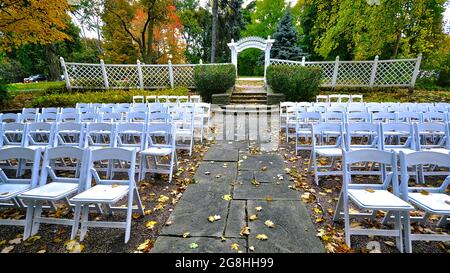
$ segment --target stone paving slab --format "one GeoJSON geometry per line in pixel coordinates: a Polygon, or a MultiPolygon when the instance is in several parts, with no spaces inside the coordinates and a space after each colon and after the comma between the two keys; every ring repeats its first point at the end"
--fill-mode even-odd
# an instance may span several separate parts
{"type": "Polygon", "coordinates": [[[211,147],[205,155],[203,160],[206,161],[220,161],[218,162],[228,161],[226,162],[238,161],[239,156],[238,153],[238,149],[228,149],[215,146],[216,147],[211,147]]]}
{"type": "Polygon", "coordinates": [[[160,234],[165,235],[176,235],[180,236],[187,232],[188,232],[193,236],[211,236],[218,237],[222,236],[225,229],[226,222],[226,218],[228,211],[228,205],[229,201],[222,200],[222,195],[223,194],[211,191],[206,192],[199,192],[196,198],[182,198],[178,203],[175,209],[169,217],[168,221],[172,221],[171,226],[164,226],[160,234]],[[208,222],[208,217],[213,215],[220,215],[222,219],[212,222],[208,222]]]}
{"type": "Polygon", "coordinates": [[[216,144],[209,149],[216,147],[219,149],[233,149],[243,150],[247,149],[249,145],[249,141],[238,141],[220,140],[216,140],[215,143],[216,144]]]}
{"type": "Polygon", "coordinates": [[[249,215],[258,214],[258,220],[248,222],[251,233],[248,237],[248,242],[249,246],[255,246],[255,253],[323,253],[324,249],[320,239],[316,237],[315,228],[311,222],[309,215],[304,205],[301,201],[255,201],[249,200],[247,207],[249,215]],[[256,234],[267,234],[268,240],[262,241],[256,238],[256,234]],[[264,223],[266,220],[270,220],[275,224],[274,228],[267,227],[264,223]],[[255,208],[259,206],[263,207],[261,211],[257,212],[255,208]]]}
{"type": "Polygon", "coordinates": [[[222,242],[220,238],[200,237],[191,237],[185,238],[179,237],[163,236],[159,236],[151,252],[152,253],[236,253],[236,250],[232,250],[230,246],[234,243],[237,243],[242,251],[246,252],[246,239],[228,239],[222,242]],[[191,243],[195,243],[199,246],[194,249],[190,248],[191,243]]]}
{"type": "Polygon", "coordinates": [[[282,183],[278,184],[274,183],[262,183],[258,186],[255,186],[250,183],[245,183],[241,184],[239,183],[234,186],[233,199],[248,199],[246,200],[254,199],[258,199],[262,200],[270,197],[274,200],[300,200],[300,196],[298,191],[293,190],[288,187],[287,183],[282,183]]]}
{"type": "Polygon", "coordinates": [[[246,201],[236,200],[232,200],[230,206],[227,222],[225,232],[225,236],[226,238],[231,237],[241,237],[240,235],[240,231],[243,226],[246,225],[246,201]]]}
{"type": "Polygon", "coordinates": [[[284,170],[284,163],[283,159],[280,155],[276,154],[268,154],[252,155],[240,154],[239,160],[242,160],[239,166],[239,170],[252,170],[259,171],[262,167],[266,167],[272,169],[277,169],[284,170]]]}
{"type": "Polygon", "coordinates": [[[201,184],[202,183],[209,183],[213,182],[222,183],[226,183],[228,184],[236,180],[237,168],[237,163],[233,162],[215,162],[211,163],[210,161],[205,161],[200,164],[194,177],[197,183],[201,184]]]}

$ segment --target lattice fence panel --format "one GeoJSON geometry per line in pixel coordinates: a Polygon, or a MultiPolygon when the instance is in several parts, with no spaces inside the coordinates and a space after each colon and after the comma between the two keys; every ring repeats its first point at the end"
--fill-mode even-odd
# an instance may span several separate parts
{"type": "Polygon", "coordinates": [[[143,82],[144,88],[161,88],[170,86],[169,70],[167,65],[142,65],[143,82]]]}
{"type": "Polygon", "coordinates": [[[315,66],[320,67],[322,72],[321,77],[322,75],[321,84],[323,86],[331,86],[332,82],[333,74],[335,63],[333,62],[309,62],[304,64],[306,65],[304,66],[315,66]]]}
{"type": "Polygon", "coordinates": [[[182,86],[193,87],[195,86],[194,81],[193,75],[194,73],[194,65],[173,65],[174,83],[175,86],[182,86]]]}
{"type": "Polygon", "coordinates": [[[106,70],[110,88],[118,88],[116,89],[125,88],[140,88],[139,80],[138,69],[136,65],[105,65],[106,70]]]}
{"type": "Polygon", "coordinates": [[[345,86],[366,86],[370,84],[370,79],[373,66],[373,62],[339,62],[338,73],[336,83],[336,85],[345,86]]]}
{"type": "Polygon", "coordinates": [[[70,80],[71,88],[76,88],[95,89],[104,88],[103,76],[100,64],[86,64],[66,63],[68,77],[70,80]]]}
{"type": "Polygon", "coordinates": [[[395,62],[389,61],[379,61],[376,74],[375,81],[374,85],[379,86],[409,86],[413,75],[416,61],[414,60],[406,61],[396,61],[395,62]]]}

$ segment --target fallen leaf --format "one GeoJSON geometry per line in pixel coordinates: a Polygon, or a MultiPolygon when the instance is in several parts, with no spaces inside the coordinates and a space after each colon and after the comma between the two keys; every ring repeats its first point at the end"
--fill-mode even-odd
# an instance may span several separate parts
{"type": "Polygon", "coordinates": [[[256,179],[252,179],[251,183],[253,184],[251,185],[258,186],[260,185],[260,181],[259,183],[256,179]]]}
{"type": "Polygon", "coordinates": [[[265,200],[268,201],[273,201],[273,198],[269,196],[270,197],[266,197],[265,200]]]}
{"type": "Polygon", "coordinates": [[[170,198],[169,197],[164,195],[160,195],[159,199],[158,197],[158,202],[163,203],[167,202],[170,198]]]}
{"type": "Polygon", "coordinates": [[[75,240],[71,240],[65,243],[66,249],[67,250],[71,253],[79,253],[83,251],[84,247],[85,246],[81,244],[75,240]]]}
{"type": "Polygon", "coordinates": [[[144,212],[145,215],[150,215],[153,211],[150,209],[146,210],[144,212]]]}
{"type": "Polygon", "coordinates": [[[370,188],[366,188],[365,191],[372,193],[376,192],[375,191],[374,189],[370,188]]]}
{"type": "Polygon", "coordinates": [[[137,250],[145,252],[148,252],[153,245],[153,241],[152,241],[148,239],[143,242],[145,243],[141,243],[137,248],[137,250]]]}
{"type": "Polygon", "coordinates": [[[210,175],[210,172],[206,171],[208,172],[203,173],[206,175],[210,175]]]}
{"type": "Polygon", "coordinates": [[[429,192],[425,190],[421,190],[421,192],[419,192],[423,195],[429,195],[429,192]]]}
{"type": "Polygon", "coordinates": [[[187,232],[183,233],[182,237],[185,238],[190,237],[190,232],[187,232]]]}
{"type": "Polygon", "coordinates": [[[263,241],[268,239],[268,236],[264,234],[257,234],[256,237],[256,239],[263,240],[263,241]]]}
{"type": "Polygon", "coordinates": [[[226,238],[223,236],[221,236],[221,240],[222,242],[226,241],[226,238]]]}
{"type": "Polygon", "coordinates": [[[2,253],[10,253],[14,248],[14,246],[8,246],[4,248],[3,248],[1,252],[2,253]]]}
{"type": "Polygon", "coordinates": [[[198,248],[199,245],[198,244],[194,242],[195,243],[191,243],[190,246],[191,249],[195,249],[198,248]]]}
{"type": "Polygon", "coordinates": [[[156,221],[152,221],[154,220],[147,222],[146,226],[148,229],[152,229],[156,226],[158,222],[156,221]]]}
{"type": "Polygon", "coordinates": [[[240,231],[240,235],[242,236],[246,236],[250,235],[250,228],[248,226],[244,226],[240,231]]]}
{"type": "Polygon", "coordinates": [[[261,171],[266,171],[268,167],[267,166],[263,166],[262,168],[261,166],[261,171]]]}
{"type": "Polygon", "coordinates": [[[255,214],[251,215],[250,214],[249,219],[250,221],[254,221],[254,220],[258,219],[258,216],[255,214]]]}
{"type": "Polygon", "coordinates": [[[158,203],[156,207],[155,206],[154,210],[157,211],[164,209],[165,205],[162,203],[158,203]]]}
{"type": "Polygon", "coordinates": [[[22,242],[22,238],[17,238],[10,240],[8,243],[12,245],[16,245],[21,243],[22,242]]]}
{"type": "Polygon", "coordinates": [[[7,243],[7,241],[5,240],[1,240],[0,243],[0,245],[3,245],[7,243]]]}
{"type": "Polygon", "coordinates": [[[395,243],[391,241],[384,241],[385,244],[392,247],[395,247],[395,243]]]}
{"type": "Polygon", "coordinates": [[[44,249],[40,250],[36,253],[46,253],[46,250],[44,249]]]}
{"type": "Polygon", "coordinates": [[[271,228],[274,228],[275,227],[274,223],[270,220],[266,220],[265,223],[265,225],[271,228]]]}
{"type": "Polygon", "coordinates": [[[249,250],[254,251],[255,251],[255,247],[254,246],[250,246],[249,249],[249,250]]]}
{"type": "Polygon", "coordinates": [[[260,212],[262,209],[262,207],[260,206],[256,207],[255,206],[255,210],[258,212],[260,212]]]}
{"type": "Polygon", "coordinates": [[[138,213],[133,213],[132,216],[133,220],[134,218],[135,220],[140,218],[142,216],[138,213]]]}
{"type": "Polygon", "coordinates": [[[233,250],[237,250],[235,251],[239,250],[239,245],[237,243],[233,243],[232,245],[231,243],[231,249],[233,250]]]}
{"type": "Polygon", "coordinates": [[[209,222],[214,222],[221,219],[221,216],[219,215],[215,215],[213,216],[209,216],[208,219],[209,222]]]}
{"type": "Polygon", "coordinates": [[[223,197],[222,198],[227,201],[228,201],[232,200],[232,196],[230,195],[223,195],[223,197]]]}
{"type": "Polygon", "coordinates": [[[115,188],[121,185],[119,184],[112,184],[111,187],[113,188],[115,188]]]}
{"type": "Polygon", "coordinates": [[[172,221],[168,221],[164,224],[167,226],[173,225],[172,224],[173,222],[172,221]]]}

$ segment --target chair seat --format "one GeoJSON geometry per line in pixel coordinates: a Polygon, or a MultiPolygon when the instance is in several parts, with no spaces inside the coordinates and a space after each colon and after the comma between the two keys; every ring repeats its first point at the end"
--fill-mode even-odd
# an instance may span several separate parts
{"type": "Polygon", "coordinates": [[[129,185],[96,185],[87,190],[71,198],[70,200],[75,203],[97,202],[104,203],[111,203],[116,202],[128,193],[129,185]]]}
{"type": "Polygon", "coordinates": [[[361,207],[365,208],[380,209],[393,209],[395,208],[407,210],[412,210],[413,208],[411,205],[395,195],[386,190],[373,190],[373,192],[370,192],[364,189],[349,189],[348,191],[349,197],[361,207]]]}
{"type": "Polygon", "coordinates": [[[21,184],[7,183],[3,183],[5,184],[0,184],[0,200],[7,200],[18,195],[19,194],[30,189],[30,185],[28,184],[21,184]]]}
{"type": "Polygon", "coordinates": [[[163,156],[168,155],[172,153],[172,149],[171,148],[159,147],[151,147],[146,149],[142,151],[141,150],[141,154],[148,155],[163,156]]]}
{"type": "Polygon", "coordinates": [[[176,135],[178,136],[182,135],[180,136],[187,136],[185,135],[189,136],[192,135],[192,130],[190,129],[177,129],[176,131],[176,135]]]}
{"type": "Polygon", "coordinates": [[[129,150],[127,151],[132,151],[134,150],[138,153],[140,151],[140,147],[130,146],[121,146],[118,148],[129,150]]]}
{"type": "Polygon", "coordinates": [[[41,145],[30,145],[25,148],[27,148],[35,150],[40,149],[46,149],[44,148],[48,146],[48,144],[43,144],[41,145]]]}
{"type": "Polygon", "coordinates": [[[54,199],[56,200],[64,197],[74,192],[78,189],[78,183],[67,183],[53,182],[48,184],[32,189],[21,194],[19,198],[32,199],[54,199]]]}
{"type": "Polygon", "coordinates": [[[450,196],[444,193],[430,193],[427,195],[420,193],[409,192],[408,195],[410,201],[414,204],[432,213],[445,214],[450,214],[450,204],[445,201],[450,202],[450,196]]]}
{"type": "Polygon", "coordinates": [[[423,151],[429,151],[441,153],[446,154],[450,154],[450,150],[449,149],[441,148],[431,148],[427,149],[423,149],[423,151]]]}
{"type": "Polygon", "coordinates": [[[320,148],[316,148],[315,150],[316,154],[320,155],[321,156],[326,156],[330,157],[335,156],[342,156],[342,149],[340,148],[331,147],[327,148],[322,148],[322,147],[320,148]]]}

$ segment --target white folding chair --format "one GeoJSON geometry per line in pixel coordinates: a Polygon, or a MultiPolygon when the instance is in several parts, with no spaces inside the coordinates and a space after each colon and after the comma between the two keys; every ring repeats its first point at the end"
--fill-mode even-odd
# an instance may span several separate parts
{"type": "Polygon", "coordinates": [[[60,108],[58,107],[50,107],[48,108],[42,108],[41,113],[43,114],[47,114],[49,113],[54,114],[58,114],[60,112],[60,108]]]}
{"type": "MultiPolygon", "coordinates": [[[[18,198],[24,201],[27,205],[26,222],[24,239],[34,235],[38,232],[41,223],[69,225],[75,230],[75,219],[69,219],[49,217],[42,217],[43,204],[47,202],[52,204],[58,201],[64,201],[70,209],[71,205],[68,198],[84,190],[84,186],[86,179],[87,151],[77,147],[67,147],[61,147],[47,148],[44,153],[44,157],[40,179],[38,186],[30,190],[21,193],[18,198]],[[67,167],[67,162],[71,163],[73,171],[68,175],[69,170],[67,167]],[[59,172],[63,168],[63,173],[59,172]]],[[[76,233],[72,232],[71,239],[75,238],[76,233]]]]}
{"type": "Polygon", "coordinates": [[[297,112],[295,123],[295,130],[296,152],[297,155],[299,150],[312,150],[312,144],[307,143],[312,136],[312,125],[315,124],[320,123],[321,119],[321,114],[317,112],[297,112]],[[302,138],[305,140],[306,144],[301,145],[300,140],[302,138]]]}
{"type": "Polygon", "coordinates": [[[148,103],[154,103],[158,101],[158,99],[156,95],[150,95],[145,97],[145,102],[148,103]]]}
{"type": "Polygon", "coordinates": [[[399,197],[400,193],[398,180],[397,165],[397,159],[395,153],[391,152],[372,150],[357,150],[359,151],[344,152],[342,166],[344,179],[342,188],[334,217],[335,221],[339,220],[344,213],[345,237],[346,244],[351,248],[351,235],[387,236],[396,238],[396,245],[399,251],[403,252],[402,216],[404,217],[414,208],[399,197]],[[352,165],[356,163],[358,164],[370,162],[380,164],[380,168],[385,168],[389,164],[391,172],[387,174],[385,178],[381,178],[382,182],[377,184],[373,182],[361,184],[352,182],[352,165]],[[350,223],[350,217],[360,218],[365,216],[372,219],[375,211],[391,211],[395,216],[395,222],[393,230],[369,228],[371,229],[355,228],[351,228],[350,223]],[[350,213],[350,202],[360,209],[371,211],[371,213],[350,213]],[[388,190],[392,185],[392,193],[388,190]]]}
{"type": "Polygon", "coordinates": [[[398,113],[397,111],[397,121],[400,122],[404,122],[408,123],[415,122],[422,122],[422,113],[416,112],[399,111],[398,113]]]}
{"type": "Polygon", "coordinates": [[[131,112],[127,114],[125,120],[127,121],[125,122],[129,122],[146,123],[144,124],[148,123],[148,113],[146,112],[131,112]]]}
{"type": "Polygon", "coordinates": [[[308,172],[310,171],[312,166],[314,169],[314,175],[315,183],[319,186],[319,176],[326,176],[335,175],[342,176],[342,171],[340,170],[336,171],[336,158],[340,158],[342,156],[343,142],[343,133],[342,124],[338,123],[320,123],[312,125],[312,147],[308,172]],[[319,164],[321,158],[329,158],[331,163],[328,165],[319,164]],[[335,140],[331,142],[330,131],[335,140]]]}
{"type": "Polygon", "coordinates": [[[341,99],[341,95],[337,94],[332,94],[328,96],[328,99],[330,103],[335,102],[341,103],[339,102],[341,102],[340,97],[341,99]]]}
{"type": "Polygon", "coordinates": [[[101,122],[112,122],[114,123],[121,122],[123,121],[123,117],[121,113],[113,112],[115,113],[105,113],[101,114],[101,122]]]}
{"type": "Polygon", "coordinates": [[[43,113],[39,115],[38,122],[57,122],[59,119],[59,115],[55,113],[47,112],[49,113],[43,113]]]}
{"type": "Polygon", "coordinates": [[[189,97],[187,96],[179,96],[177,97],[177,101],[180,105],[181,103],[185,103],[189,102],[189,97]]]}
{"type": "Polygon", "coordinates": [[[26,123],[37,122],[39,118],[39,114],[37,112],[36,114],[32,113],[28,113],[24,114],[21,114],[19,117],[19,121],[23,123],[26,123]]]}
{"type": "Polygon", "coordinates": [[[136,96],[133,96],[132,101],[133,99],[133,104],[136,103],[145,103],[144,98],[144,96],[140,95],[136,96]]]}
{"type": "Polygon", "coordinates": [[[339,102],[343,103],[347,103],[352,102],[351,99],[351,95],[345,94],[341,94],[339,100],[340,98],[339,102]]]}
{"type": "Polygon", "coordinates": [[[176,138],[176,134],[175,127],[170,124],[149,124],[146,129],[144,147],[140,154],[140,166],[139,181],[142,180],[147,172],[155,173],[169,174],[169,182],[172,182],[173,171],[177,169],[176,138]],[[163,162],[165,156],[170,158],[165,159],[169,162],[163,162]],[[151,164],[151,159],[153,159],[153,164],[151,164]]]}
{"type": "Polygon", "coordinates": [[[450,182],[450,176],[449,174],[439,187],[408,187],[409,180],[408,167],[429,164],[445,168],[450,169],[450,154],[446,154],[426,151],[419,152],[407,154],[400,152],[401,190],[403,199],[409,202],[419,209],[425,212],[424,217],[412,217],[408,214],[405,215],[405,224],[404,231],[406,252],[412,252],[412,241],[420,240],[427,241],[450,241],[450,236],[447,231],[442,234],[415,234],[411,232],[410,220],[418,220],[422,223],[426,222],[429,216],[433,214],[441,216],[438,226],[444,227],[449,223],[450,207],[450,195],[446,192],[450,182]]]}
{"type": "Polygon", "coordinates": [[[448,118],[446,113],[440,112],[426,112],[422,113],[422,121],[425,122],[437,122],[444,123],[448,122],[448,118]]]}
{"type": "Polygon", "coordinates": [[[371,123],[371,114],[366,112],[347,112],[345,116],[345,122],[352,123],[360,122],[367,123],[371,123]]]}
{"type": "Polygon", "coordinates": [[[75,204],[75,222],[71,237],[75,237],[79,221],[81,221],[80,241],[84,240],[88,227],[98,227],[121,228],[125,229],[125,243],[127,243],[130,237],[133,208],[133,200],[137,205],[137,211],[140,215],[144,215],[143,208],[135,182],[135,177],[136,151],[120,148],[107,148],[94,150],[90,150],[89,162],[87,168],[88,172],[85,186],[86,190],[72,197],[69,201],[75,204]],[[101,221],[89,220],[89,204],[102,204],[106,206],[109,212],[124,210],[126,211],[126,220],[123,222],[101,221]],[[110,176],[107,172],[107,178],[104,178],[99,174],[102,171],[97,168],[95,162],[108,161],[120,162],[119,165],[129,165],[124,170],[125,175],[110,176]],[[112,207],[126,197],[127,199],[127,207],[112,207]],[[94,177],[95,185],[91,184],[94,177]]]}
{"type": "MultiPolygon", "coordinates": [[[[19,169],[21,164],[25,164],[30,166],[31,174],[24,174],[20,172],[15,172],[15,177],[11,178],[7,175],[8,171],[4,168],[4,164],[0,164],[0,205],[4,207],[25,207],[22,201],[17,198],[20,194],[35,187],[38,183],[39,175],[40,149],[32,149],[20,147],[12,147],[10,148],[2,149],[0,155],[0,161],[15,162],[17,164],[16,168],[19,169]]],[[[0,219],[0,225],[14,225],[23,226],[29,228],[32,223],[27,223],[31,218],[27,217],[26,220],[8,219],[0,219]]],[[[24,232],[24,239],[28,238],[29,230],[25,229],[24,232]]],[[[9,164],[7,162],[8,169],[11,169],[9,164]]]]}
{"type": "Polygon", "coordinates": [[[450,125],[448,124],[438,123],[434,122],[434,123],[429,122],[429,123],[414,123],[415,131],[415,142],[417,146],[417,150],[430,151],[438,152],[446,154],[450,154],[450,125]]]}
{"type": "Polygon", "coordinates": [[[84,123],[76,123],[72,122],[70,123],[57,123],[55,130],[54,143],[53,147],[62,146],[69,146],[81,148],[84,147],[84,123]]]}
{"type": "Polygon", "coordinates": [[[189,96],[189,102],[192,103],[199,103],[201,102],[201,98],[200,95],[193,95],[189,96]]]}
{"type": "Polygon", "coordinates": [[[361,149],[379,149],[380,145],[379,140],[380,142],[379,135],[379,125],[377,124],[360,122],[358,123],[345,123],[345,147],[346,151],[351,151],[361,149]]]}
{"type": "Polygon", "coordinates": [[[80,122],[80,114],[78,113],[72,112],[68,112],[70,113],[63,113],[59,114],[59,122],[80,122]]]}
{"type": "Polygon", "coordinates": [[[53,146],[54,142],[55,126],[57,125],[54,123],[37,122],[35,123],[31,123],[26,126],[26,136],[22,146],[33,149],[49,147],[53,146]]]}
{"type": "Polygon", "coordinates": [[[26,136],[26,124],[13,122],[14,123],[3,123],[1,129],[1,138],[2,149],[12,147],[23,147],[26,136]]]}
{"type": "Polygon", "coordinates": [[[86,127],[84,146],[85,148],[96,149],[100,148],[113,147],[114,143],[115,136],[114,134],[115,124],[109,123],[88,123],[86,127]]]}
{"type": "Polygon", "coordinates": [[[316,98],[316,102],[324,102],[328,103],[329,101],[328,95],[317,95],[316,98]]]}
{"type": "Polygon", "coordinates": [[[176,149],[180,149],[189,150],[189,156],[191,156],[193,147],[194,139],[194,117],[193,113],[186,111],[186,109],[180,109],[172,119],[176,128],[175,130],[176,136],[176,149]]]}
{"type": "Polygon", "coordinates": [[[406,123],[385,123],[381,125],[380,142],[381,146],[381,150],[388,151],[392,151],[397,154],[401,151],[405,153],[411,153],[416,151],[414,128],[412,124],[406,123]]]}
{"type": "Polygon", "coordinates": [[[35,115],[39,113],[39,108],[22,108],[22,114],[31,114],[35,115]]]}
{"type": "Polygon", "coordinates": [[[0,123],[9,123],[13,122],[16,123],[20,122],[20,114],[10,113],[6,113],[4,114],[0,114],[0,123]]]}
{"type": "Polygon", "coordinates": [[[363,95],[357,94],[353,95],[350,95],[350,101],[353,102],[363,102],[363,95]]]}

